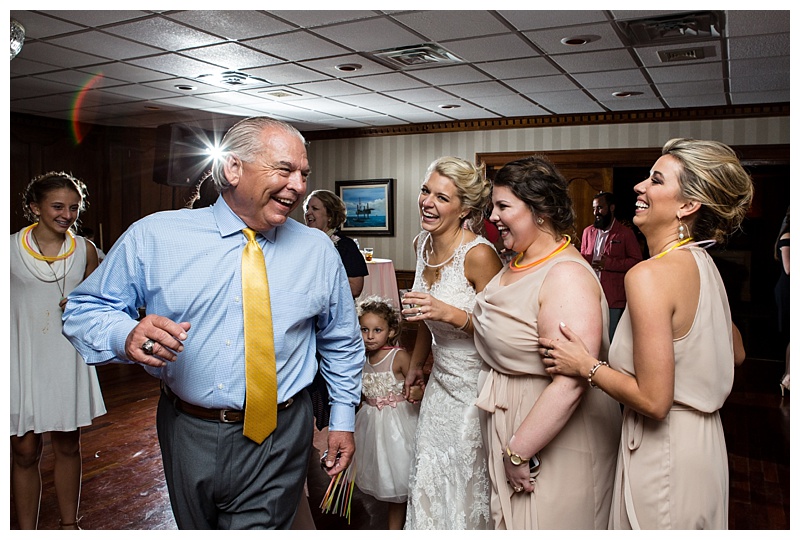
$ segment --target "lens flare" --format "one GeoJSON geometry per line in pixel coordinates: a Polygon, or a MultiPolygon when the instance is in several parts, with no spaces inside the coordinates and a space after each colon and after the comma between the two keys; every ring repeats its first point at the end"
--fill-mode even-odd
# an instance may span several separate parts
{"type": "Polygon", "coordinates": [[[89,91],[93,89],[105,76],[100,72],[92,77],[76,94],[72,110],[72,125],[73,139],[76,145],[80,144],[87,134],[90,128],[89,124],[81,124],[80,117],[83,103],[89,91]]]}

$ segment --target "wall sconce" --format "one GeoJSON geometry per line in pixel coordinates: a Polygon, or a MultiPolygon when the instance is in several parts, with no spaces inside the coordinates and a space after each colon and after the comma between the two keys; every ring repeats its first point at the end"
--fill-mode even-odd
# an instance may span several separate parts
{"type": "Polygon", "coordinates": [[[12,59],[21,51],[25,36],[25,28],[21,23],[12,18],[10,20],[11,24],[10,39],[10,59],[12,59]]]}

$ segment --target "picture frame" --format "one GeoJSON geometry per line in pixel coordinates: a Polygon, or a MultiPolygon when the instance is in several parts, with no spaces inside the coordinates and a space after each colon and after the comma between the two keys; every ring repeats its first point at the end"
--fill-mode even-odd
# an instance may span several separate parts
{"type": "Polygon", "coordinates": [[[347,209],[347,218],[341,229],[342,233],[360,236],[394,236],[395,214],[395,193],[394,178],[385,179],[355,180],[344,180],[335,182],[336,193],[344,202],[347,209]]]}

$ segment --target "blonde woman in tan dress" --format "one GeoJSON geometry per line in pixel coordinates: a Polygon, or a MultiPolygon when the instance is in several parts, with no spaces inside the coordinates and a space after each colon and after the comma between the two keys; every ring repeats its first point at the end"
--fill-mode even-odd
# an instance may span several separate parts
{"type": "Polygon", "coordinates": [[[604,359],[608,346],[608,307],[596,273],[571,243],[567,233],[573,230],[574,214],[564,178],[544,158],[532,157],[507,164],[495,177],[492,198],[494,206],[490,220],[497,225],[505,248],[520,253],[478,293],[473,319],[476,346],[485,363],[479,381],[478,407],[482,410],[482,425],[491,481],[491,511],[495,529],[607,529],[621,420],[619,404],[602,393],[588,391],[586,382],[573,378],[547,374],[538,352],[538,334],[557,332],[559,321],[569,321],[595,354],[604,359]],[[538,468],[530,462],[534,457],[540,461],[538,468]]]}
{"type": "Polygon", "coordinates": [[[568,322],[562,331],[548,332],[540,341],[549,373],[587,378],[601,390],[624,404],[622,436],[616,474],[610,526],[615,529],[727,529],[729,484],[726,447],[719,412],[732,387],[735,365],[745,358],[740,336],[732,322],[724,285],[713,261],[703,247],[722,241],[739,225],[751,203],[753,184],[730,148],[718,142],[675,139],[666,144],[649,177],[634,188],[638,196],[634,222],[646,236],[651,258],[635,266],[627,275],[625,282],[628,302],[609,353],[610,365],[584,349],[568,322]]]}

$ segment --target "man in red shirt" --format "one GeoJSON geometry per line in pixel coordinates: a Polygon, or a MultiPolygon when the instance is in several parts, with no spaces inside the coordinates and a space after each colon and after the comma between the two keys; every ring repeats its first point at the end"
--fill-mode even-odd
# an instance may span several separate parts
{"type": "Polygon", "coordinates": [[[642,253],[633,230],[613,218],[615,207],[613,194],[608,192],[600,192],[593,199],[594,224],[584,228],[581,244],[581,253],[592,266],[599,278],[609,306],[609,339],[613,338],[614,333],[626,304],[624,281],[625,273],[642,259],[642,253]]]}

